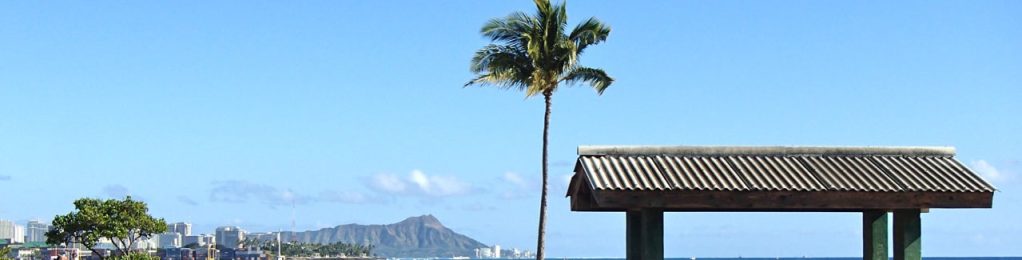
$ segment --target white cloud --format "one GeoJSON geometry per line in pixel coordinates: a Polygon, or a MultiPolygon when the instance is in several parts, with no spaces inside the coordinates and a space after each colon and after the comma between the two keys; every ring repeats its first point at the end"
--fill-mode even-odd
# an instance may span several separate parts
{"type": "Polygon", "coordinates": [[[377,174],[371,177],[370,182],[370,186],[376,190],[381,192],[398,195],[415,195],[420,196],[443,197],[463,195],[467,194],[473,191],[472,185],[453,176],[445,176],[429,175],[420,170],[413,170],[407,177],[403,179],[395,175],[385,173],[377,174]]]}
{"type": "Polygon", "coordinates": [[[372,177],[371,186],[376,189],[386,192],[391,193],[402,193],[406,191],[406,186],[404,182],[398,177],[394,175],[390,174],[378,174],[372,177]]]}
{"type": "Polygon", "coordinates": [[[418,170],[413,170],[410,175],[409,178],[410,181],[418,186],[422,190],[428,192],[431,188],[429,177],[426,176],[422,171],[418,170]]]}
{"type": "Polygon", "coordinates": [[[500,194],[500,198],[505,199],[521,199],[531,197],[539,194],[542,184],[539,179],[528,178],[514,172],[505,172],[501,177],[501,179],[504,189],[500,194]]]}
{"type": "Polygon", "coordinates": [[[245,203],[252,202],[264,204],[272,206],[285,206],[293,204],[328,203],[366,203],[374,200],[368,196],[359,192],[353,191],[323,191],[316,195],[302,194],[289,189],[282,189],[268,185],[239,180],[229,180],[227,181],[219,181],[213,182],[214,187],[210,192],[210,201],[216,202],[233,203],[245,203]]]}
{"type": "Polygon", "coordinates": [[[502,178],[505,181],[519,187],[525,188],[529,187],[529,185],[522,176],[514,172],[505,172],[505,173],[502,178]]]}
{"type": "Polygon", "coordinates": [[[241,203],[245,203],[253,201],[270,205],[289,205],[293,203],[302,204],[309,202],[305,198],[301,198],[297,196],[289,190],[282,190],[275,187],[263,184],[259,184],[241,180],[229,180],[227,181],[217,181],[213,182],[214,187],[210,193],[210,200],[214,202],[241,203]]]}
{"type": "Polygon", "coordinates": [[[972,161],[970,165],[973,170],[980,175],[986,180],[993,182],[1003,180],[1006,176],[1002,172],[992,165],[985,160],[976,160],[972,161]]]}
{"type": "Polygon", "coordinates": [[[440,196],[446,196],[463,195],[469,193],[471,189],[471,185],[452,176],[429,176],[427,185],[431,188],[424,190],[424,191],[430,194],[440,196]]]}

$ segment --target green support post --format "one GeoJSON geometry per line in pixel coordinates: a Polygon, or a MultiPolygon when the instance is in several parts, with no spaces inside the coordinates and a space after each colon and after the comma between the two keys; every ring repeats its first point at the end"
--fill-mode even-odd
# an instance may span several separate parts
{"type": "Polygon", "coordinates": [[[888,215],[886,211],[863,211],[863,260],[889,260],[888,255],[888,215]]]}
{"type": "Polygon", "coordinates": [[[631,210],[626,212],[626,260],[664,260],[663,229],[663,211],[658,209],[642,209],[640,210],[631,210]]]}
{"type": "Polygon", "coordinates": [[[663,211],[654,209],[645,209],[642,211],[643,227],[643,237],[644,249],[642,254],[643,256],[643,260],[664,260],[664,247],[663,238],[664,234],[663,219],[663,211]]]}
{"type": "Polygon", "coordinates": [[[910,209],[908,210],[896,210],[894,213],[894,260],[921,260],[921,230],[920,209],[910,209]]]}
{"type": "Polygon", "coordinates": [[[641,239],[642,231],[641,218],[642,214],[641,211],[630,211],[632,210],[626,212],[626,260],[641,260],[641,239]]]}

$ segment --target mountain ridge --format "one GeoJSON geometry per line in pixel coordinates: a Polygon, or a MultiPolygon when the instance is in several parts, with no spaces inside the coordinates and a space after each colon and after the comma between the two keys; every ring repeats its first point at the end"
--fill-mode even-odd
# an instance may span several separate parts
{"type": "Polygon", "coordinates": [[[440,257],[473,256],[475,249],[488,246],[465,235],[456,232],[445,226],[434,216],[429,214],[407,218],[397,223],[365,225],[353,223],[340,225],[330,228],[298,232],[289,235],[289,240],[306,243],[316,243],[325,244],[337,242],[374,245],[374,254],[384,257],[440,257]]]}

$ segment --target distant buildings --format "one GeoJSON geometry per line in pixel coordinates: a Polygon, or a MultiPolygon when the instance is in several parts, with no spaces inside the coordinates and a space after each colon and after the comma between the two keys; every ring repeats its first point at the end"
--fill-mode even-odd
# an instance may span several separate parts
{"type": "Polygon", "coordinates": [[[48,223],[32,220],[27,223],[25,235],[25,243],[38,242],[45,242],[46,240],[45,233],[52,229],[52,225],[48,223]]]}
{"type": "Polygon", "coordinates": [[[479,248],[475,249],[475,258],[480,259],[494,259],[498,258],[511,259],[517,259],[534,258],[535,254],[527,250],[521,250],[517,248],[505,249],[502,250],[499,245],[494,245],[493,247],[489,247],[479,248]]]}
{"type": "Polygon", "coordinates": [[[158,239],[158,248],[178,248],[182,247],[182,235],[178,233],[174,232],[165,232],[157,235],[158,239]]]}
{"type": "Polygon", "coordinates": [[[216,229],[215,239],[217,244],[221,245],[226,248],[237,249],[245,238],[245,231],[235,226],[223,226],[216,229]]]}
{"type": "Polygon", "coordinates": [[[25,227],[16,224],[12,221],[6,220],[0,220],[0,240],[6,240],[10,243],[25,243],[25,227]]]}
{"type": "Polygon", "coordinates": [[[163,233],[156,235],[157,239],[157,248],[178,248],[190,244],[184,238],[191,236],[191,230],[192,226],[190,223],[182,222],[178,222],[176,223],[171,223],[167,224],[167,231],[163,233]]]}
{"type": "Polygon", "coordinates": [[[183,237],[191,235],[191,231],[192,225],[189,223],[183,222],[180,222],[176,223],[171,223],[167,225],[167,232],[171,232],[178,233],[183,237]]]}
{"type": "Polygon", "coordinates": [[[195,244],[199,246],[204,246],[210,244],[214,244],[214,236],[205,234],[199,235],[191,235],[183,237],[182,246],[187,246],[191,244],[195,244]]]}
{"type": "MultiPolygon", "coordinates": [[[[276,241],[277,236],[275,232],[255,232],[247,234],[244,236],[249,239],[253,239],[262,243],[269,241],[276,241]]],[[[244,246],[248,246],[250,245],[246,245],[244,246]]]]}
{"type": "Polygon", "coordinates": [[[493,252],[491,248],[478,248],[474,250],[475,252],[475,258],[483,259],[488,258],[493,258],[493,252]]]}

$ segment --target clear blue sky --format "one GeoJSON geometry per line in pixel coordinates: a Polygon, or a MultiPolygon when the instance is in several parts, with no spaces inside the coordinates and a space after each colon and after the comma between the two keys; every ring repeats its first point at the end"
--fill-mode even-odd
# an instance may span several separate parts
{"type": "MultiPolygon", "coordinates": [[[[304,230],[350,223],[391,223],[413,215],[432,214],[454,229],[491,245],[534,248],[543,100],[491,88],[464,88],[471,53],[488,42],[477,34],[484,21],[518,10],[533,11],[532,1],[307,1],[280,3],[260,2],[2,2],[0,13],[0,219],[47,219],[70,211],[74,198],[132,195],[148,202],[155,216],[194,223],[198,232],[210,232],[215,226],[235,224],[256,232],[290,228],[291,201],[296,201],[297,227],[304,230]]],[[[618,80],[602,97],[585,88],[565,88],[555,94],[551,135],[552,189],[548,247],[552,256],[624,256],[624,215],[620,213],[572,213],[562,195],[579,144],[808,145],[945,145],[958,147],[959,157],[998,187],[993,210],[935,210],[923,216],[925,256],[1022,255],[1022,204],[1022,125],[1018,115],[1022,108],[1022,1],[807,1],[803,2],[571,1],[568,8],[572,24],[593,15],[613,26],[607,43],[589,48],[581,62],[607,71],[618,80]]],[[[840,213],[674,213],[665,217],[667,256],[858,256],[860,215],[840,213]]]]}

